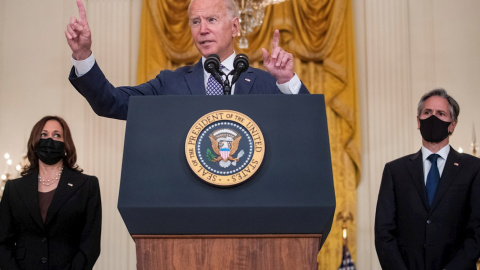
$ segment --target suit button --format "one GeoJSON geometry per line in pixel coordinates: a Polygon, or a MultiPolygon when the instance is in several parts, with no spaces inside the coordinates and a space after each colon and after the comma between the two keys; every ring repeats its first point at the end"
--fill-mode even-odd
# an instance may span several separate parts
{"type": "Polygon", "coordinates": [[[47,263],[47,258],[45,257],[42,258],[42,263],[47,263]]]}
{"type": "Polygon", "coordinates": [[[47,239],[45,236],[44,239],[43,237],[41,241],[43,242],[41,243],[45,243],[47,240],[47,239]]]}
{"type": "Polygon", "coordinates": [[[427,224],[431,224],[431,220],[427,220],[427,222],[426,220],[427,224]]]}

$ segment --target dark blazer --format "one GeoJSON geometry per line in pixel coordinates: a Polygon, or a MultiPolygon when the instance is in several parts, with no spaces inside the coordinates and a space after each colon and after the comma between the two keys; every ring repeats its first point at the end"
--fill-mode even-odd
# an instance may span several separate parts
{"type": "Polygon", "coordinates": [[[7,181],[2,199],[0,203],[0,269],[4,270],[19,269],[92,269],[100,253],[101,217],[101,202],[98,178],[90,176],[64,168],[53,198],[48,210],[45,225],[42,220],[38,202],[38,171],[15,180],[7,181]]]}
{"type": "Polygon", "coordinates": [[[383,269],[411,269],[418,270],[457,269],[476,269],[476,262],[480,256],[480,159],[467,154],[460,154],[451,147],[431,208],[429,207],[426,195],[421,151],[401,158],[386,164],[378,197],[375,224],[375,244],[379,260],[383,269]]]}
{"type": "MultiPolygon", "coordinates": [[[[115,88],[106,78],[96,62],[90,71],[81,77],[77,77],[73,67],[68,78],[77,91],[85,97],[93,109],[98,115],[111,118],[122,119],[127,119],[129,96],[139,95],[206,95],[202,62],[200,60],[196,65],[190,66],[185,66],[173,71],[169,70],[163,70],[153,79],[141,85],[130,87],[119,87],[115,88]]],[[[249,67],[247,71],[241,74],[235,85],[234,95],[249,94],[282,94],[276,85],[276,79],[267,72],[256,68],[249,67]]],[[[306,87],[302,84],[299,94],[308,94],[306,87]]]]}

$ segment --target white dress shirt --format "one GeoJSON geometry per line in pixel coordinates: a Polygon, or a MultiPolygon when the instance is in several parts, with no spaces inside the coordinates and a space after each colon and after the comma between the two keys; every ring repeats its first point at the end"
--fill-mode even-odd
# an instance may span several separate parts
{"type": "MultiPolygon", "coordinates": [[[[437,160],[437,166],[439,171],[440,177],[441,177],[450,149],[450,145],[446,145],[435,154],[438,154],[439,156],[437,160]]],[[[429,150],[423,146],[421,147],[424,172],[424,182],[426,185],[427,176],[432,164],[431,163],[427,158],[434,153],[429,150]]]]}
{"type": "MultiPolygon", "coordinates": [[[[76,60],[71,58],[75,71],[77,77],[80,77],[87,73],[94,66],[95,62],[93,51],[92,53],[87,59],[83,60],[76,60]]],[[[298,94],[301,87],[301,82],[296,73],[293,78],[288,82],[281,84],[276,83],[278,87],[283,94],[298,94]]],[[[223,72],[227,75],[233,68],[233,64],[236,54],[235,52],[221,63],[224,67],[223,72]]],[[[210,75],[204,68],[204,82],[206,87],[207,82],[210,75]]],[[[234,94],[235,85],[233,85],[231,90],[231,94],[234,94]]],[[[205,57],[202,56],[202,67],[205,61],[205,57]]],[[[231,82],[231,75],[229,79],[231,82]]]]}

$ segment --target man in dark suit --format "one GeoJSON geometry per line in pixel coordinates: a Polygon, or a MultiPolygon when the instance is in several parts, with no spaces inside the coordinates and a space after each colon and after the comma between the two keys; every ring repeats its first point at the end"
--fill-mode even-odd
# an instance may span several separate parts
{"type": "MultiPolygon", "coordinates": [[[[202,59],[195,65],[190,67],[183,67],[173,71],[164,70],[155,78],[146,83],[133,87],[120,87],[116,88],[108,82],[95,61],[91,49],[91,33],[86,17],[86,12],[81,0],[77,0],[79,12],[79,19],[72,17],[65,33],[68,43],[72,50],[72,61],[74,65],[70,74],[69,78],[74,87],[85,97],[98,115],[120,119],[126,119],[128,108],[129,97],[133,95],[195,95],[222,94],[222,89],[216,92],[210,92],[209,73],[202,68],[206,58],[213,53],[218,55],[222,65],[222,71],[227,75],[233,68],[233,62],[236,55],[234,51],[234,38],[238,35],[239,27],[238,8],[234,0],[192,0],[188,8],[189,22],[194,43],[196,47],[202,55],[202,59]]],[[[279,45],[279,33],[276,29],[272,42],[272,49],[271,53],[263,49],[264,66],[268,72],[254,68],[250,68],[240,76],[232,90],[232,94],[305,94],[309,93],[298,77],[293,71],[293,55],[283,50],[279,45]]]]}
{"type": "Polygon", "coordinates": [[[436,89],[425,94],[418,103],[417,121],[422,137],[422,147],[420,151],[387,163],[384,170],[377,204],[375,224],[375,242],[378,258],[383,269],[425,269],[429,270],[444,269],[476,269],[475,265],[480,256],[480,159],[467,154],[458,153],[449,144],[449,137],[456,127],[459,108],[457,102],[442,89],[436,89]]]}

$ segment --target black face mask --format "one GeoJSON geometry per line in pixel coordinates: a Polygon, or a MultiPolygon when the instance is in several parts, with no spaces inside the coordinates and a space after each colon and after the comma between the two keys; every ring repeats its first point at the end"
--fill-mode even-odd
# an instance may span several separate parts
{"type": "Polygon", "coordinates": [[[58,163],[65,155],[65,146],[64,142],[54,140],[51,138],[46,139],[40,139],[35,149],[35,152],[38,158],[44,163],[48,165],[52,165],[58,163]]]}
{"type": "Polygon", "coordinates": [[[428,142],[437,143],[442,141],[449,136],[448,126],[452,123],[450,122],[446,122],[433,115],[425,119],[420,119],[420,131],[422,136],[424,140],[428,142]]]}

